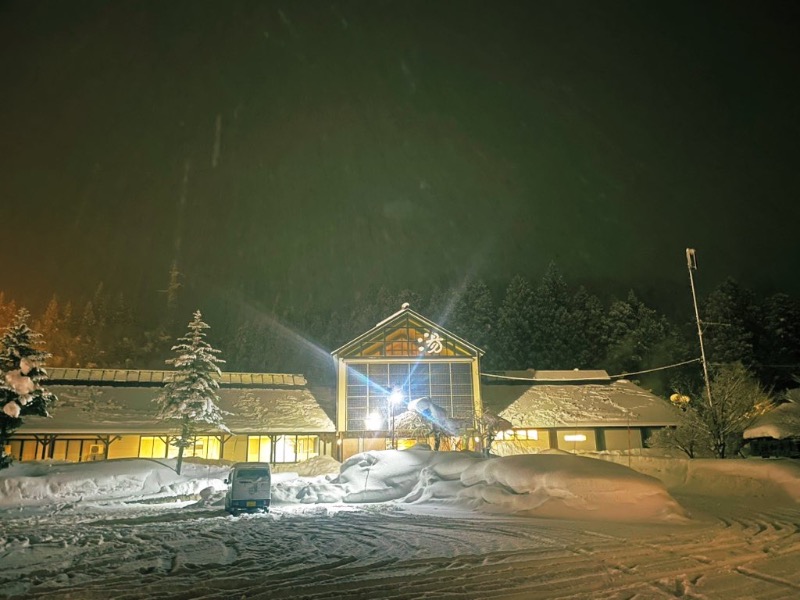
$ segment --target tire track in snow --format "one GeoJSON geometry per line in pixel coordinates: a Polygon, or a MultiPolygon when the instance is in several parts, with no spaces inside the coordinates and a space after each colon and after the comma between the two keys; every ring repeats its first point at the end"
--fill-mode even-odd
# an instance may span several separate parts
{"type": "Polygon", "coordinates": [[[800,584],[795,566],[800,552],[800,509],[786,508],[747,514],[745,510],[720,515],[719,519],[679,527],[621,525],[462,515],[447,518],[394,510],[350,510],[297,511],[234,519],[212,511],[164,511],[104,521],[103,515],[66,515],[2,523],[4,547],[28,554],[29,562],[20,561],[0,572],[0,590],[10,580],[26,579],[25,597],[82,598],[228,598],[246,594],[253,598],[385,598],[389,600],[436,598],[534,599],[539,598],[738,598],[750,596],[764,599],[797,597],[800,584]],[[31,535],[32,530],[46,531],[47,535],[31,535]]]}

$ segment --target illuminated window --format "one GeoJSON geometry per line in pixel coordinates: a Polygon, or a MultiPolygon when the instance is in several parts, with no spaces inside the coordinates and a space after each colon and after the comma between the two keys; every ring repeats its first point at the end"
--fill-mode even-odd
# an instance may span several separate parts
{"type": "Polygon", "coordinates": [[[347,376],[347,429],[351,431],[361,431],[368,429],[367,420],[377,414],[382,416],[383,428],[388,430],[390,421],[389,397],[393,391],[399,390],[405,400],[396,406],[397,413],[404,411],[404,404],[411,400],[426,397],[446,411],[449,418],[466,423],[472,423],[474,407],[471,364],[464,362],[387,363],[349,364],[347,376]]]}
{"type": "Polygon", "coordinates": [[[526,440],[537,441],[539,440],[539,433],[537,429],[521,429],[517,430],[510,430],[498,433],[495,439],[499,441],[526,440]]]}
{"type": "Polygon", "coordinates": [[[144,436],[140,438],[140,442],[139,457],[154,458],[153,452],[154,438],[152,437],[144,437],[144,436]]]}
{"type": "Polygon", "coordinates": [[[165,437],[161,436],[140,436],[140,447],[139,456],[143,458],[172,458],[177,457],[178,452],[178,448],[171,444],[167,444],[165,437]]]}
{"type": "Polygon", "coordinates": [[[272,444],[270,436],[252,436],[248,436],[248,447],[247,462],[270,462],[272,444]]]}
{"type": "Polygon", "coordinates": [[[318,436],[286,435],[276,437],[275,444],[275,458],[274,462],[278,463],[285,462],[299,462],[308,460],[313,457],[318,456],[318,436]]]}
{"type": "Polygon", "coordinates": [[[220,441],[218,437],[214,436],[197,436],[192,439],[190,446],[185,449],[184,456],[192,456],[201,458],[214,460],[219,459],[220,451],[220,441]]]}
{"type": "Polygon", "coordinates": [[[248,449],[247,458],[248,462],[294,463],[308,460],[319,455],[319,438],[315,435],[282,435],[270,436],[266,435],[258,436],[250,435],[248,439],[248,449]]]}
{"type": "Polygon", "coordinates": [[[582,434],[566,434],[563,439],[568,442],[582,442],[586,441],[587,437],[582,434]]]}

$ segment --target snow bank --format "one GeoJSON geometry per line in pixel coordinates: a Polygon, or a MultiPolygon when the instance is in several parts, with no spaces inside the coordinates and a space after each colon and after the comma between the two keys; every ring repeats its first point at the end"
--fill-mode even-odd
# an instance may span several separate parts
{"type": "MultiPolygon", "coordinates": [[[[272,483],[272,504],[365,503],[369,502],[434,503],[501,513],[570,519],[642,521],[680,520],[685,516],[683,510],[670,496],[660,481],[618,464],[559,452],[492,458],[469,452],[434,452],[427,448],[418,447],[413,449],[365,452],[348,459],[336,474],[337,462],[327,458],[276,468],[272,483]]],[[[0,473],[0,508],[67,503],[78,501],[136,501],[151,498],[196,495],[201,499],[196,506],[219,506],[230,465],[210,462],[185,462],[182,475],[174,473],[175,460],[124,459],[83,463],[21,462],[0,473]]],[[[732,478],[735,472],[719,472],[719,478],[732,478]]],[[[707,474],[698,473],[697,477],[712,480],[707,474]]]]}
{"type": "Polygon", "coordinates": [[[604,519],[633,521],[656,520],[682,520],[686,514],[658,480],[619,465],[568,454],[544,454],[489,458],[477,454],[456,452],[435,452],[419,449],[400,451],[375,451],[356,455],[343,464],[339,478],[335,482],[347,491],[341,498],[347,502],[383,502],[393,500],[408,502],[435,502],[479,509],[485,511],[571,519],[604,519]]]}
{"type": "Polygon", "coordinates": [[[300,463],[278,464],[272,465],[272,473],[293,473],[299,476],[306,477],[313,477],[339,473],[341,464],[330,456],[318,456],[300,463]]]}
{"type": "Polygon", "coordinates": [[[121,459],[117,460],[77,463],[55,462],[18,462],[0,473],[0,507],[6,508],[88,500],[113,500],[197,494],[205,488],[221,489],[224,485],[222,481],[229,470],[229,466],[184,462],[180,477],[175,472],[176,461],[172,459],[159,460],[141,459],[121,459]]]}
{"type": "MultiPolygon", "coordinates": [[[[787,498],[795,502],[800,502],[800,463],[789,459],[686,459],[636,456],[629,459],[631,468],[661,480],[668,489],[678,492],[727,497],[759,497],[775,499],[787,498]]],[[[628,464],[629,458],[618,454],[597,454],[598,458],[617,463],[628,464]]]]}

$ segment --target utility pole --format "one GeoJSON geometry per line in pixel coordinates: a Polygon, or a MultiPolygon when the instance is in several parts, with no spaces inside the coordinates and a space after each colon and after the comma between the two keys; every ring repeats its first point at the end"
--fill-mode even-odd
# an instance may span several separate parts
{"type": "Polygon", "coordinates": [[[689,276],[696,321],[701,354],[701,359],[703,370],[706,391],[709,408],[713,408],[713,404],[710,385],[707,363],[704,348],[703,334],[702,329],[697,302],[695,287],[693,277],[693,271],[697,269],[696,255],[694,249],[687,248],[686,253],[689,276]]]}

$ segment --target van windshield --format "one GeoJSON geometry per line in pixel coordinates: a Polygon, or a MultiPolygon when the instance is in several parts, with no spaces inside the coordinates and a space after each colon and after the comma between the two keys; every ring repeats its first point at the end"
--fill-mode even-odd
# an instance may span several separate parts
{"type": "Polygon", "coordinates": [[[268,479],[270,475],[269,469],[263,468],[253,468],[251,469],[244,469],[236,471],[236,479],[239,481],[253,481],[261,479],[268,479]]]}

